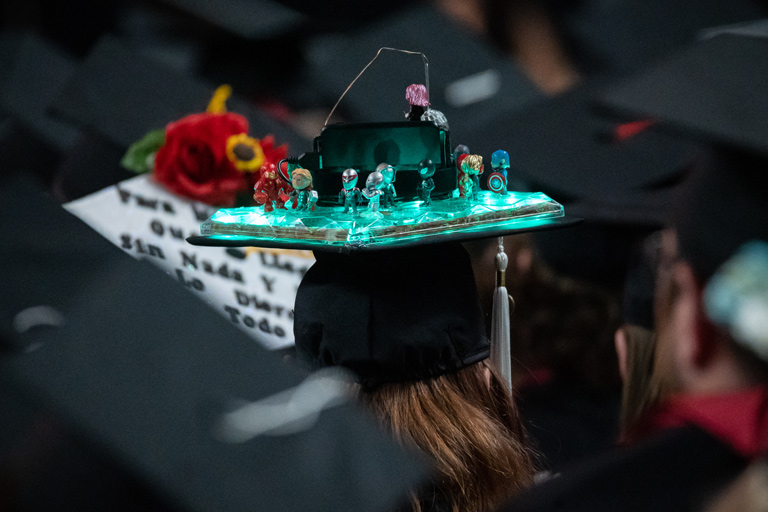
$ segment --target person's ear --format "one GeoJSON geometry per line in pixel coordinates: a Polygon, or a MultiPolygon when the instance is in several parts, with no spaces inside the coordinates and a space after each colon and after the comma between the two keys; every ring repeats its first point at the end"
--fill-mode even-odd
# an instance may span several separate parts
{"type": "Polygon", "coordinates": [[[623,381],[626,381],[627,363],[627,333],[624,327],[619,327],[616,331],[614,337],[614,341],[618,362],[620,375],[623,381]]]}

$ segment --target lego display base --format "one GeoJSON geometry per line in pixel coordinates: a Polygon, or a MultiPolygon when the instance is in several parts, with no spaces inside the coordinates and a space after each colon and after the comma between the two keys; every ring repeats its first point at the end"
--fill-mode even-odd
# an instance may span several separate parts
{"type": "Polygon", "coordinates": [[[355,212],[343,213],[343,207],[316,207],[315,211],[280,209],[265,213],[262,207],[220,209],[201,225],[201,236],[190,237],[188,241],[195,245],[222,246],[251,246],[323,250],[339,252],[388,248],[456,240],[469,240],[571,225],[580,219],[565,219],[563,207],[543,193],[509,192],[505,195],[482,190],[475,201],[457,197],[436,201],[430,206],[425,206],[422,201],[402,202],[393,207],[381,208],[376,213],[363,205],[355,212]]]}

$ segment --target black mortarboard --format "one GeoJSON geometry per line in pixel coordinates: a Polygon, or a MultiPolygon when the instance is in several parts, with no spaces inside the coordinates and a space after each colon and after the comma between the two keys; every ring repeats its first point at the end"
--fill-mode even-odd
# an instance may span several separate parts
{"type": "Polygon", "coordinates": [[[490,349],[469,256],[459,243],[444,244],[344,255],[316,252],[317,260],[304,277],[297,292],[294,327],[298,355],[312,366],[344,366],[350,368],[365,386],[374,386],[383,382],[411,381],[437,377],[475,363],[488,357],[490,349]]]}
{"type": "Polygon", "coordinates": [[[683,139],[660,132],[647,124],[636,123],[637,117],[617,116],[596,110],[591,103],[609,82],[604,79],[587,82],[555,97],[543,100],[512,114],[503,114],[490,119],[474,137],[481,141],[479,150],[485,153],[504,148],[510,155],[509,182],[521,178],[532,190],[542,190],[570,203],[584,201],[612,203],[612,215],[621,214],[623,199],[632,200],[632,193],[639,191],[651,192],[677,180],[696,152],[694,147],[683,139]]]}
{"type": "Polygon", "coordinates": [[[768,37],[722,34],[687,47],[605,93],[602,100],[607,106],[636,117],[657,119],[670,126],[682,130],[698,138],[762,153],[768,153],[768,96],[759,85],[768,81],[768,37]]]}
{"type": "Polygon", "coordinates": [[[737,23],[705,29],[699,32],[699,39],[705,39],[723,34],[730,34],[742,36],[768,37],[768,19],[760,19],[760,20],[737,23]]]}
{"type": "Polygon", "coordinates": [[[588,81],[567,92],[531,105],[515,113],[501,115],[489,120],[475,136],[483,153],[504,149],[511,155],[508,179],[511,188],[542,191],[561,200],[569,213],[585,219],[582,225],[558,234],[535,234],[536,246],[546,262],[561,274],[618,289],[623,285],[630,250],[638,238],[661,226],[669,213],[677,183],[684,178],[686,169],[699,151],[688,141],[659,131],[647,120],[615,115],[593,108],[591,103],[611,81],[603,78],[588,81]]]}
{"type": "MultiPolygon", "coordinates": [[[[72,77],[54,103],[54,110],[122,147],[127,147],[144,136],[149,131],[164,128],[167,124],[191,113],[203,111],[215,89],[197,79],[145,57],[113,37],[106,36],[102,39],[75,71],[72,77]]],[[[260,137],[272,133],[278,144],[287,143],[291,146],[303,142],[302,138],[286,126],[269,118],[266,114],[247,103],[235,97],[228,102],[229,109],[244,116],[250,123],[250,131],[260,137]]]]}
{"type": "MultiPolygon", "coordinates": [[[[0,301],[0,338],[6,350],[0,356],[2,382],[18,390],[21,396],[42,401],[93,448],[121,469],[138,476],[138,481],[176,510],[382,510],[391,508],[421,474],[408,457],[348,404],[328,409],[304,429],[256,436],[245,442],[224,442],[213,435],[224,410],[269,397],[271,406],[258,418],[270,420],[283,409],[305,402],[297,396],[311,390],[305,385],[284,408],[279,404],[291,397],[274,396],[297,385],[301,378],[292,368],[282,367],[277,359],[148,263],[132,259],[25,183],[11,182],[0,188],[0,216],[8,221],[0,256],[4,268],[0,301]]],[[[42,487],[37,492],[66,497],[60,486],[42,487]]],[[[64,508],[71,502],[63,500],[55,504],[64,508]]]]}
{"type": "Polygon", "coordinates": [[[701,31],[718,25],[738,23],[766,16],[766,9],[763,3],[753,0],[736,0],[732,2],[723,2],[719,0],[679,0],[672,3],[661,0],[617,0],[608,2],[575,1],[562,5],[552,12],[555,22],[562,31],[565,45],[578,65],[587,72],[632,72],[682,46],[693,42],[701,31]]]}
{"type": "MultiPolygon", "coordinates": [[[[356,33],[322,37],[308,43],[308,63],[320,86],[332,98],[337,99],[355,77],[356,71],[362,69],[382,46],[421,52],[429,58],[429,100],[432,108],[446,115],[454,143],[461,143],[499,112],[510,112],[540,96],[535,87],[514,64],[430,6],[418,5],[377,20],[375,24],[362,25],[356,33]]],[[[409,106],[405,98],[406,88],[413,83],[425,83],[423,62],[420,56],[383,52],[347,93],[339,105],[350,121],[362,122],[403,120],[409,106]]],[[[473,152],[477,152],[473,145],[468,145],[473,152]]]]}
{"type": "Polygon", "coordinates": [[[76,66],[76,60],[51,43],[35,35],[26,34],[13,41],[7,41],[8,65],[1,70],[0,85],[0,109],[10,115],[28,131],[59,152],[70,148],[78,136],[78,131],[73,125],[51,115],[48,109],[61,88],[70,77],[76,66]]]}
{"type": "Polygon", "coordinates": [[[247,39],[251,39],[272,37],[299,27],[306,18],[302,14],[279,3],[268,0],[229,0],[225,2],[210,2],[206,0],[163,0],[168,3],[203,19],[210,23],[247,39]]]}
{"type": "Polygon", "coordinates": [[[679,208],[669,219],[677,229],[679,252],[691,262],[700,278],[706,279],[743,243],[752,238],[768,239],[768,190],[765,186],[765,170],[768,164],[768,121],[763,113],[768,111],[768,96],[763,88],[756,87],[768,74],[768,37],[743,36],[726,33],[704,40],[681,51],[606,93],[603,99],[607,106],[639,116],[657,118],[658,124],[669,127],[712,146],[713,151],[696,165],[694,177],[677,202],[679,208]]]}

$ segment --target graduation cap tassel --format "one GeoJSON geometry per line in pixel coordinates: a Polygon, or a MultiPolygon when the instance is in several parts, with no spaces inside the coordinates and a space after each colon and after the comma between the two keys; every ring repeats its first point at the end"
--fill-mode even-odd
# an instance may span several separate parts
{"type": "Polygon", "coordinates": [[[496,287],[494,292],[491,337],[491,360],[507,384],[510,391],[512,390],[511,375],[509,296],[505,286],[505,272],[508,265],[508,258],[504,250],[503,237],[498,238],[498,250],[495,257],[496,273],[496,287]]]}

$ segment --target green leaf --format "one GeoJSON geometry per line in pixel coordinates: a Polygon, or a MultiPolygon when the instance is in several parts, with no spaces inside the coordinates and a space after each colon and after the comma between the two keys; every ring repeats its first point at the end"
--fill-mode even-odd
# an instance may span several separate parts
{"type": "Polygon", "coordinates": [[[130,146],[121,161],[121,165],[127,169],[137,173],[144,173],[152,170],[154,163],[154,156],[158,149],[164,145],[165,141],[165,129],[160,129],[149,132],[141,139],[130,146]]]}

